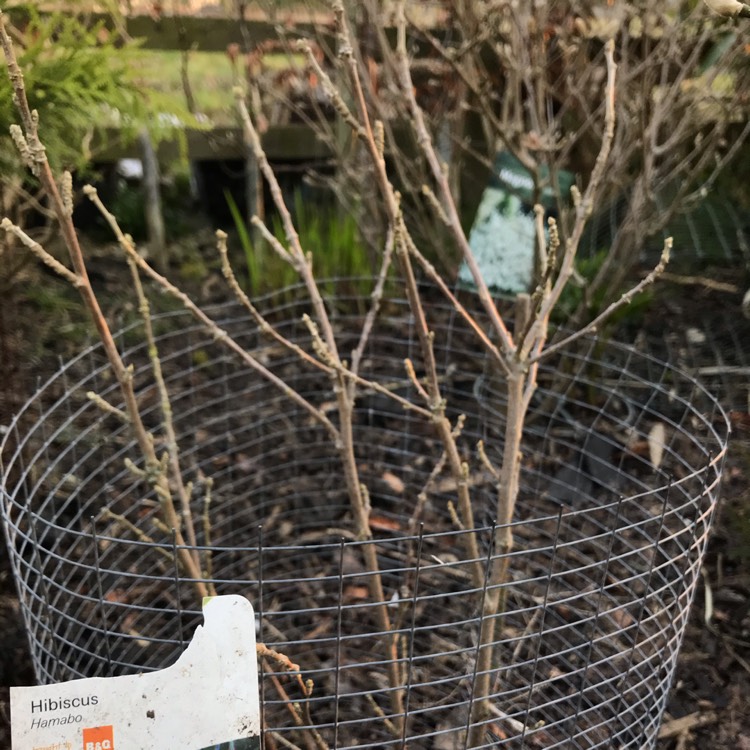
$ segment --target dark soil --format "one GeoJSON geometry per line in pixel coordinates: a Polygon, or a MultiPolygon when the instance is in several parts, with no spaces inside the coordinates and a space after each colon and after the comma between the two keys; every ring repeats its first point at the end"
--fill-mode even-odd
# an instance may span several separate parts
{"type": "MultiPolygon", "coordinates": [[[[634,340],[654,354],[696,374],[702,368],[704,377],[732,416],[734,434],[726,463],[721,502],[705,566],[704,584],[699,590],[685,639],[659,745],[660,750],[750,749],[750,642],[750,419],[748,412],[750,369],[743,344],[750,343],[750,325],[739,313],[741,295],[711,289],[699,282],[687,285],[663,282],[653,305],[642,320],[630,321],[613,337],[634,340]],[[711,592],[713,602],[707,619],[706,590],[711,592]]],[[[63,356],[82,347],[88,340],[85,328],[76,323],[75,299],[56,285],[52,303],[22,293],[18,288],[0,298],[0,365],[5,376],[0,391],[0,424],[6,424],[39,378],[50,374],[56,366],[51,351],[63,356]],[[61,327],[69,333],[68,339],[59,335],[61,327]]],[[[0,574],[0,631],[3,635],[0,656],[0,747],[9,747],[7,687],[33,682],[13,579],[4,557],[0,574]]],[[[117,300],[120,273],[105,261],[95,261],[99,283],[112,293],[107,300],[116,320],[128,305],[117,300]]],[[[194,292],[205,299],[213,294],[214,285],[203,282],[194,292]]],[[[715,270],[710,276],[727,282],[726,274],[715,270]]]]}

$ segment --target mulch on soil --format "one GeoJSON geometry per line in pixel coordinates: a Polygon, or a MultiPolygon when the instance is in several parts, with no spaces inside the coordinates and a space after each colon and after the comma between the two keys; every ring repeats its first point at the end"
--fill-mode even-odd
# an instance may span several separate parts
{"type": "MultiPolygon", "coordinates": [[[[750,431],[746,426],[748,366],[743,350],[735,345],[738,340],[750,341],[747,324],[736,315],[720,311],[727,306],[726,294],[688,289],[676,296],[671,288],[665,308],[642,326],[642,340],[652,353],[693,371],[710,367],[717,368],[713,377],[725,407],[734,411],[734,433],[726,467],[722,501],[705,568],[705,579],[714,597],[711,621],[705,623],[701,589],[689,624],[659,748],[665,750],[750,748],[750,707],[745,699],[750,690],[750,519],[746,519],[750,476],[750,431]],[[694,332],[703,332],[703,339],[694,332]]],[[[5,639],[0,654],[0,685],[28,684],[33,678],[24,646],[25,637],[10,573],[6,570],[0,577],[0,627],[5,639]]],[[[4,326],[2,351],[17,368],[16,375],[5,382],[18,390],[9,392],[6,384],[1,423],[5,423],[18,404],[20,394],[37,374],[23,365],[23,341],[30,331],[45,329],[36,325],[27,305],[20,316],[4,297],[4,326]]],[[[7,746],[7,704],[3,693],[0,714],[0,746],[7,746]]]]}

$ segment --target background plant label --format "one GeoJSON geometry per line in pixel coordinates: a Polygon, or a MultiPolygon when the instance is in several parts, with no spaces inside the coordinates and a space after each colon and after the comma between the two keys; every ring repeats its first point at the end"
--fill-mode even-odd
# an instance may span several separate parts
{"type": "MultiPolygon", "coordinates": [[[[537,201],[543,205],[548,216],[557,214],[556,195],[550,184],[548,167],[540,166],[539,178],[545,186],[538,197],[534,195],[534,178],[518,159],[508,152],[500,151],[496,156],[493,174],[482,196],[469,238],[469,243],[484,281],[494,291],[516,294],[530,291],[534,277],[535,251],[537,244],[534,205],[537,201]]],[[[576,178],[570,171],[558,170],[557,177],[562,196],[567,196],[576,178]]],[[[474,280],[465,260],[459,270],[459,281],[473,288],[474,280]]]]}
{"type": "Polygon", "coordinates": [[[204,625],[198,627],[190,644],[174,665],[160,671],[132,676],[81,679],[55,685],[11,688],[12,750],[153,750],[225,748],[239,750],[254,750],[259,747],[260,719],[254,613],[251,604],[242,596],[219,596],[205,599],[203,605],[204,625]]]}

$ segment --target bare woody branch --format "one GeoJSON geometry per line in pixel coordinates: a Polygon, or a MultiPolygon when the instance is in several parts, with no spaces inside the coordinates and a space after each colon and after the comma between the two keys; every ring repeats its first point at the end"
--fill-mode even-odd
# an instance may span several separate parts
{"type": "Polygon", "coordinates": [[[38,133],[38,114],[29,107],[24,81],[6,25],[6,19],[0,10],[0,40],[4,52],[15,101],[23,126],[22,138],[16,138],[17,142],[24,142],[27,148],[22,155],[29,161],[31,169],[38,177],[53,207],[73,268],[74,279],[65,273],[61,274],[77,288],[95,326],[111,368],[122,392],[126,411],[142,456],[154,479],[154,486],[160,505],[164,523],[174,530],[180,563],[191,578],[200,596],[209,595],[209,589],[202,580],[200,568],[193,553],[187,547],[183,536],[181,520],[175,508],[167,478],[159,470],[161,464],[155,452],[152,438],[142,422],[132,383],[132,373],[124,364],[90,282],[76,232],[70,215],[68,203],[61,194],[47,159],[46,152],[38,133]]]}
{"type": "Polygon", "coordinates": [[[396,5],[397,35],[396,57],[399,70],[399,79],[402,95],[406,100],[419,143],[430,167],[433,178],[437,184],[444,211],[449,220],[449,227],[474,280],[481,303],[499,337],[501,350],[505,356],[509,356],[514,347],[512,337],[498,311],[468,243],[468,239],[462,229],[459,214],[452,196],[446,172],[438,158],[421,109],[417,104],[412,83],[406,46],[406,20],[403,0],[396,5]]]}
{"type": "Polygon", "coordinates": [[[620,309],[631,303],[634,298],[663,275],[670,258],[670,254],[673,244],[673,238],[669,237],[665,239],[660,260],[653,270],[637,284],[612,303],[589,323],[568,336],[554,343],[547,346],[536,355],[530,358],[529,363],[535,364],[548,356],[565,348],[582,336],[594,332],[620,309]]]}
{"type": "Polygon", "coordinates": [[[125,253],[141,271],[177,300],[210,332],[214,339],[228,348],[243,362],[270,382],[295,403],[307,412],[326,429],[332,439],[338,439],[339,433],[337,429],[324,413],[303,398],[292,388],[262,364],[233,339],[210,318],[192,299],[149,265],[145,259],[141,257],[130,240],[121,230],[115,216],[105,207],[98,195],[96,189],[87,185],[84,191],[106,220],[125,253]]]}

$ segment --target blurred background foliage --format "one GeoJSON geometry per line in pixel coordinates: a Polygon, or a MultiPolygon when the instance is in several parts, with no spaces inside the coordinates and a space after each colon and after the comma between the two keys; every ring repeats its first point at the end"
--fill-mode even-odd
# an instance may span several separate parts
{"type": "MultiPolygon", "coordinates": [[[[143,90],[139,89],[130,64],[131,43],[125,43],[116,33],[108,32],[101,23],[87,29],[77,18],[59,13],[43,16],[31,5],[26,8],[29,20],[24,24],[11,27],[20,65],[24,73],[30,105],[38,110],[40,117],[40,134],[55,168],[77,168],[91,159],[90,143],[95,129],[116,124],[132,128],[145,119],[148,109],[143,90]]],[[[9,79],[0,78],[0,131],[7,137],[9,125],[17,120],[9,79]]],[[[2,148],[2,164],[4,172],[18,163],[14,147],[2,148]]]]}
{"type": "MultiPolygon", "coordinates": [[[[528,162],[538,190],[547,173],[575,172],[582,188],[601,134],[602,40],[615,34],[620,62],[616,146],[605,181],[606,199],[596,210],[579,254],[578,283],[569,290],[561,316],[590,316],[618,294],[627,277],[652,262],[665,234],[675,234],[675,260],[697,258],[748,265],[738,253],[750,192],[737,173],[747,160],[748,49],[737,26],[717,18],[693,0],[667,0],[657,8],[645,0],[622,3],[555,0],[503,11],[500,4],[409,3],[417,96],[428,117],[433,138],[440,143],[459,203],[475,208],[488,181],[498,146],[528,162]],[[523,68],[507,64],[514,59],[533,60],[546,75],[522,81],[523,68]],[[463,48],[461,40],[480,30],[482,42],[463,48]],[[428,5],[435,12],[424,22],[418,14],[428,5]],[[489,38],[504,38],[503,49],[485,43],[489,38]],[[437,23],[441,39],[426,40],[437,23]]],[[[311,165],[297,170],[299,185],[310,176],[344,207],[324,212],[294,205],[322,276],[370,273],[386,232],[372,182],[357,151],[330,113],[330,107],[293,44],[299,33],[294,24],[326,9],[322,2],[124,2],[113,0],[95,3],[59,1],[13,5],[13,30],[32,101],[40,113],[41,133],[56,169],[70,168],[90,179],[107,128],[118,128],[120,138],[129,139],[146,127],[155,143],[166,137],[185,138],[186,128],[237,125],[230,88],[238,80],[257,94],[255,117],[274,128],[274,115],[307,125],[335,151],[324,172],[311,165]],[[202,17],[181,49],[148,49],[125,32],[124,13],[152,14],[155,32],[173,29],[183,14],[215,12],[241,26],[245,19],[271,18],[284,7],[274,44],[244,43],[233,52],[201,47],[202,17]],[[110,13],[105,21],[80,16],[93,10],[110,13]],[[189,107],[185,79],[194,96],[189,107]]],[[[189,237],[199,219],[233,231],[232,243],[250,286],[282,285],[289,278],[244,231],[251,211],[239,190],[233,190],[234,206],[223,200],[225,186],[216,172],[198,189],[184,149],[179,164],[162,162],[162,201],[168,241],[189,237]],[[206,204],[212,193],[227,205],[221,221],[210,215],[206,204]]],[[[388,139],[387,159],[421,248],[451,278],[459,255],[421,191],[430,179],[407,126],[388,139]]],[[[389,2],[364,1],[345,5],[362,40],[360,66],[368,70],[367,95],[373,117],[382,117],[388,129],[404,124],[386,34],[389,2]]],[[[48,224],[32,179],[21,168],[9,138],[1,135],[2,212],[43,239],[48,224]]],[[[137,239],[145,239],[144,199],[137,183],[120,181],[109,205],[137,239]]],[[[13,120],[10,87],[0,81],[0,135],[13,120]]],[[[556,207],[563,229],[570,223],[570,205],[566,191],[556,207]]],[[[335,57],[329,48],[324,63],[340,82],[335,57]]],[[[462,212],[468,230],[476,211],[462,212]]],[[[17,253],[3,274],[14,274],[17,253]]],[[[323,51],[324,22],[318,40],[323,51]]]]}
{"type": "MultiPolygon", "coordinates": [[[[40,134],[55,172],[67,169],[87,176],[105,142],[103,135],[107,129],[118,128],[118,139],[129,140],[145,127],[155,142],[181,132],[184,127],[200,125],[178,100],[158,90],[145,86],[135,61],[139,44],[118,31],[118,24],[100,20],[91,24],[82,23],[81,18],[60,12],[41,13],[34,3],[13,6],[12,21],[6,13],[5,22],[14,41],[19,63],[23,71],[30,104],[39,114],[40,134]]],[[[48,238],[51,218],[35,181],[21,161],[9,135],[9,125],[17,120],[10,83],[4,75],[0,80],[0,200],[3,214],[25,229],[39,242],[48,238]]],[[[27,253],[14,253],[15,242],[4,234],[0,241],[1,287],[7,289],[28,265],[27,253]]]]}

